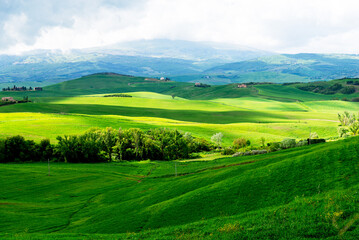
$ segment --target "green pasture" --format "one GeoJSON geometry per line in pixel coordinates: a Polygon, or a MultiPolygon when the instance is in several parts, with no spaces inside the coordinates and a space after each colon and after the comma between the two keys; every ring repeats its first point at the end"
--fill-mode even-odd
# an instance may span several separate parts
{"type": "Polygon", "coordinates": [[[49,177],[47,163],[9,164],[2,164],[0,168],[0,180],[2,184],[0,203],[0,238],[5,239],[176,239],[351,239],[356,239],[359,235],[358,221],[359,215],[358,138],[351,138],[346,140],[285,150],[273,153],[248,157],[226,158],[208,161],[176,162],[159,162],[153,161],[98,164],[77,164],[51,163],[49,177]]]}
{"type": "Polygon", "coordinates": [[[260,144],[260,140],[263,136],[267,142],[278,141],[287,138],[303,139],[308,137],[310,132],[317,132],[319,137],[332,138],[337,136],[337,114],[345,111],[358,112],[358,103],[332,100],[333,96],[302,91],[291,85],[285,86],[276,84],[256,85],[243,89],[236,88],[236,84],[218,85],[205,88],[194,87],[193,83],[147,81],[141,77],[95,74],[45,87],[42,92],[0,92],[0,96],[12,96],[19,99],[27,95],[32,102],[4,106],[0,106],[0,138],[21,134],[27,138],[37,140],[48,138],[55,143],[57,135],[80,134],[92,127],[135,128],[148,129],[162,127],[176,128],[184,132],[190,132],[199,137],[203,137],[209,140],[213,134],[220,132],[224,133],[223,145],[228,145],[236,138],[241,137],[249,139],[255,145],[260,144]],[[126,93],[132,96],[131,98],[117,97],[104,97],[105,94],[126,93]]]}
{"type": "MultiPolygon", "coordinates": [[[[339,239],[358,239],[359,233],[359,163],[359,138],[353,137],[349,139],[295,148],[262,155],[241,157],[228,157],[215,153],[202,153],[195,159],[168,162],[152,161],[91,164],[70,164],[50,162],[50,177],[47,163],[0,164],[0,239],[339,239]]],[[[306,139],[311,132],[317,132],[320,138],[336,139],[338,123],[337,114],[346,111],[358,113],[359,103],[334,100],[332,96],[302,91],[291,85],[257,85],[244,89],[236,88],[235,84],[199,88],[190,83],[166,82],[149,82],[137,77],[97,74],[45,87],[43,92],[0,92],[0,96],[12,96],[19,99],[27,95],[32,102],[0,106],[0,138],[17,135],[37,141],[48,137],[55,144],[57,136],[80,134],[93,127],[106,128],[140,128],[144,130],[163,127],[177,129],[209,140],[213,134],[220,132],[224,133],[223,146],[229,146],[235,138],[246,138],[259,147],[262,136],[268,142],[281,140],[285,138],[306,139]],[[133,97],[104,97],[105,94],[127,93],[133,97]]]]}
{"type": "Polygon", "coordinates": [[[37,97],[32,99],[33,102],[5,106],[0,108],[0,129],[2,138],[19,134],[27,138],[37,140],[48,138],[54,142],[58,135],[66,135],[82,133],[91,127],[136,128],[148,129],[162,127],[176,128],[185,132],[190,132],[197,136],[209,139],[214,134],[221,131],[224,135],[224,144],[228,146],[235,138],[242,137],[249,139],[255,144],[259,145],[261,136],[265,138],[267,142],[272,141],[278,141],[288,137],[299,139],[308,137],[310,132],[317,132],[320,137],[329,138],[337,135],[337,113],[346,110],[356,111],[358,108],[356,103],[336,101],[292,102],[282,102],[266,99],[250,97],[207,100],[198,100],[174,99],[170,96],[151,92],[132,92],[133,98],[113,97],[105,97],[89,95],[78,97],[37,97]]]}

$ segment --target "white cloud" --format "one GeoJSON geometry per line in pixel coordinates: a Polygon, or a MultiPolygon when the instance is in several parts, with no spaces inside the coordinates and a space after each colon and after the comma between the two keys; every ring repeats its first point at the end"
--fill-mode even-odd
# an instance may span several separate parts
{"type": "Polygon", "coordinates": [[[116,1],[96,0],[92,1],[76,0],[65,0],[55,4],[54,1],[33,0],[31,5],[22,1],[9,7],[9,13],[0,22],[0,26],[4,33],[0,40],[3,52],[18,53],[25,50],[36,49],[59,49],[66,50],[74,48],[84,48],[102,46],[124,41],[147,39],[164,38],[197,41],[209,41],[233,43],[271,51],[286,52],[335,52],[358,53],[358,45],[355,40],[359,35],[359,26],[353,23],[359,22],[359,15],[356,11],[359,7],[359,2],[347,0],[338,1],[330,0],[245,0],[168,0],[116,1]]]}

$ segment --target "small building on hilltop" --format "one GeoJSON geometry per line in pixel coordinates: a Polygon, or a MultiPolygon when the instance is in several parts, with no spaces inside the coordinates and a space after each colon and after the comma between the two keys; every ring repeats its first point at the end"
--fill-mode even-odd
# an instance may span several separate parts
{"type": "Polygon", "coordinates": [[[2,97],[2,101],[7,102],[16,102],[15,98],[14,100],[13,97],[2,97]]]}
{"type": "Polygon", "coordinates": [[[238,84],[238,88],[247,88],[247,85],[245,84],[238,84]]]}

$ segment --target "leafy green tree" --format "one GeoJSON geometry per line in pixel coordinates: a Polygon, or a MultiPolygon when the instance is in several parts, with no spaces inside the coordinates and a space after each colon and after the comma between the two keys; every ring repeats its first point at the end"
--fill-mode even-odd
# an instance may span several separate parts
{"type": "Polygon", "coordinates": [[[39,155],[39,161],[48,161],[48,160],[53,158],[54,150],[53,146],[51,144],[49,139],[42,139],[40,143],[37,147],[38,157],[39,155]]]}
{"type": "Polygon", "coordinates": [[[340,127],[336,130],[338,130],[338,133],[339,137],[344,138],[348,137],[348,134],[349,130],[345,127],[340,127]]]}
{"type": "Polygon", "coordinates": [[[359,131],[359,123],[357,119],[356,121],[355,121],[351,124],[349,126],[349,130],[354,136],[358,135],[359,131]]]}
{"type": "MultiPolygon", "coordinates": [[[[346,128],[351,134],[355,136],[358,135],[359,131],[359,113],[358,116],[354,114],[350,114],[350,113],[346,111],[342,114],[339,114],[338,112],[338,120],[340,121],[340,125],[342,128],[346,128]]],[[[344,134],[343,129],[338,129],[338,133],[340,133],[340,135],[344,134]]]]}
{"type": "Polygon", "coordinates": [[[112,161],[112,157],[113,149],[116,144],[117,140],[117,135],[115,130],[109,127],[100,132],[101,138],[101,139],[104,151],[105,151],[108,157],[108,161],[112,161]]]}

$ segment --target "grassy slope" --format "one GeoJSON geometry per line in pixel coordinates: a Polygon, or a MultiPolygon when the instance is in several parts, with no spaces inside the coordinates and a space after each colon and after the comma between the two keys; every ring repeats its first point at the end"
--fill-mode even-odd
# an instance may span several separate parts
{"type": "Polygon", "coordinates": [[[172,99],[165,95],[149,93],[149,99],[144,99],[145,93],[141,92],[139,97],[126,98],[82,97],[51,97],[35,98],[33,103],[12,105],[0,108],[0,127],[3,137],[18,134],[24,135],[25,137],[37,140],[46,137],[54,141],[57,135],[81,133],[91,127],[102,127],[110,126],[114,128],[121,128],[137,127],[145,129],[164,126],[191,132],[198,136],[209,138],[215,133],[220,131],[225,134],[224,143],[229,144],[237,137],[245,137],[258,144],[261,137],[265,137],[267,141],[274,140],[281,140],[286,137],[305,138],[310,130],[315,131],[321,136],[328,137],[336,135],[336,108],[328,110],[325,115],[314,110],[315,106],[309,107],[303,103],[285,103],[263,99],[249,98],[231,99],[227,98],[210,101],[172,99]]]}
{"type": "Polygon", "coordinates": [[[191,132],[198,136],[204,137],[208,139],[216,132],[224,132],[224,144],[230,144],[234,138],[241,137],[249,138],[254,144],[259,144],[261,137],[265,137],[268,141],[279,141],[286,137],[298,138],[306,138],[310,131],[315,131],[322,137],[336,136],[337,120],[337,113],[345,110],[358,111],[356,103],[333,101],[326,101],[330,96],[301,91],[293,86],[269,85],[257,85],[251,88],[239,89],[231,85],[214,86],[207,88],[198,88],[189,83],[167,82],[149,82],[140,77],[96,74],[46,87],[43,92],[6,93],[0,91],[0,96],[12,96],[20,98],[28,94],[33,103],[12,105],[0,108],[0,138],[13,135],[20,134],[28,138],[38,140],[46,137],[54,141],[57,135],[81,133],[91,127],[104,127],[123,128],[136,127],[147,129],[158,127],[169,127],[191,132]],[[104,93],[129,92],[134,98],[102,98],[104,93]],[[169,94],[177,95],[174,100],[169,94]]]}
{"type": "Polygon", "coordinates": [[[141,239],[145,238],[158,239],[292,239],[318,238],[325,239],[340,239],[339,234],[345,239],[356,239],[359,235],[358,221],[353,221],[359,217],[359,177],[358,173],[359,139],[353,138],[348,140],[288,150],[265,155],[224,159],[205,162],[177,162],[179,176],[175,178],[173,163],[155,162],[108,164],[51,164],[52,175],[47,177],[47,164],[12,164],[2,165],[0,169],[0,181],[4,183],[0,203],[0,219],[7,219],[0,227],[1,237],[18,238],[36,237],[52,239],[63,238],[141,239]],[[85,235],[94,233],[100,235],[85,235]],[[116,233],[120,235],[105,235],[116,233]]]}

